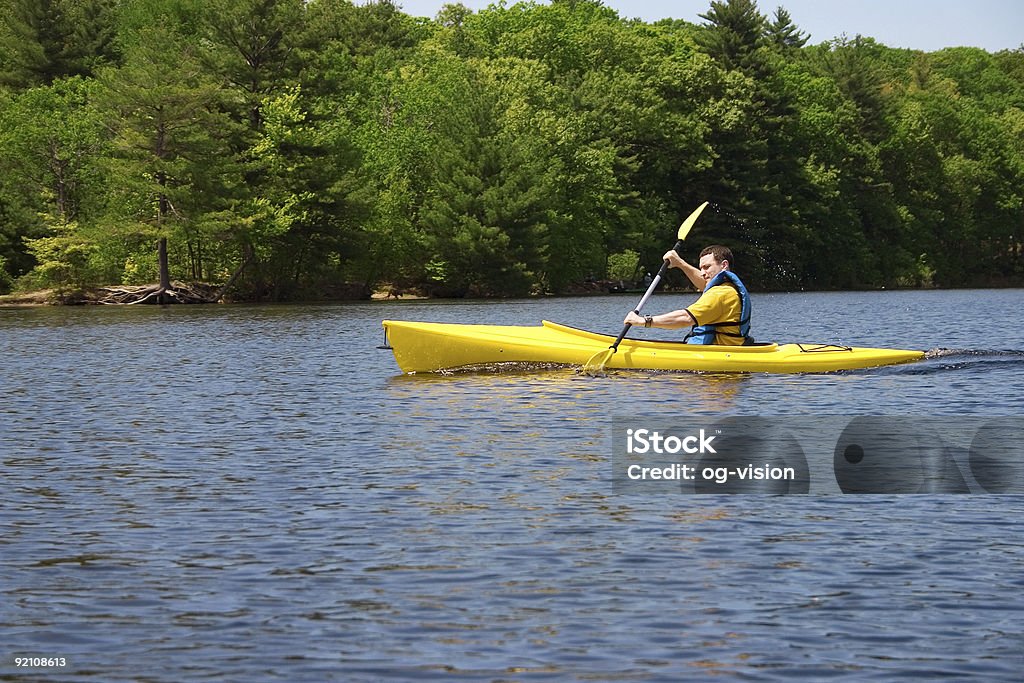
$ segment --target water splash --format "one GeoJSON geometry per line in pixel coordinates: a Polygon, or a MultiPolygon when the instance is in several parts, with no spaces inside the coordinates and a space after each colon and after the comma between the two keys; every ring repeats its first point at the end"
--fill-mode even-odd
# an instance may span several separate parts
{"type": "MultiPolygon", "coordinates": [[[[741,218],[720,204],[712,202],[708,206],[725,220],[726,226],[722,233],[723,241],[729,242],[731,237],[737,236],[742,240],[745,250],[752,260],[760,260],[760,270],[775,287],[794,289],[798,288],[799,278],[792,262],[776,260],[781,255],[773,253],[770,231],[762,226],[758,220],[741,218]]],[[[741,262],[739,266],[740,270],[744,269],[745,264],[741,262]]],[[[747,270],[757,270],[748,266],[747,270]]]]}
{"type": "Polygon", "coordinates": [[[923,360],[912,365],[893,366],[889,369],[893,374],[906,375],[926,375],[974,369],[1012,369],[1016,367],[1024,367],[1024,350],[995,350],[935,348],[927,351],[923,360]]]}
{"type": "Polygon", "coordinates": [[[1001,358],[1020,359],[1024,359],[1024,350],[982,350],[960,349],[935,348],[926,352],[925,356],[925,360],[952,358],[962,357],[974,359],[1001,358]]]}

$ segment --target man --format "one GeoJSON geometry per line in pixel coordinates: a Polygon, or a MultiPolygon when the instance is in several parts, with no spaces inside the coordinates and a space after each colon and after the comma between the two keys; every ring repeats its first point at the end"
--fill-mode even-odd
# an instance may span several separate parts
{"type": "Polygon", "coordinates": [[[742,282],[730,269],[733,259],[731,249],[721,245],[711,245],[700,252],[699,269],[684,261],[673,249],[666,253],[663,258],[669,262],[670,267],[681,269],[693,285],[702,291],[700,298],[688,308],[657,315],[642,316],[631,311],[623,322],[636,326],[676,329],[691,326],[691,330],[685,339],[690,344],[742,345],[754,343],[749,334],[751,305],[749,294],[742,282]]]}

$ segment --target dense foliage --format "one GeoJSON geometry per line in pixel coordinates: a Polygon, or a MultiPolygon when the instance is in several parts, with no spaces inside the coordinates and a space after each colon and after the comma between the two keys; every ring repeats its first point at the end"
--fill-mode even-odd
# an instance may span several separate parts
{"type": "Polygon", "coordinates": [[[653,270],[683,217],[705,199],[713,202],[693,234],[694,243],[724,242],[734,247],[739,270],[755,289],[1007,284],[1024,282],[1024,48],[995,54],[969,47],[929,53],[893,48],[859,36],[810,45],[785,9],[763,16],[753,0],[714,0],[699,24],[626,20],[594,0],[494,5],[480,12],[448,4],[434,20],[413,19],[389,1],[354,4],[346,0],[0,0],[0,289],[156,281],[156,238],[168,237],[175,278],[223,282],[239,271],[236,292],[243,297],[279,299],[360,295],[382,286],[448,296],[564,292],[588,281],[630,272],[630,261],[653,270]]]}

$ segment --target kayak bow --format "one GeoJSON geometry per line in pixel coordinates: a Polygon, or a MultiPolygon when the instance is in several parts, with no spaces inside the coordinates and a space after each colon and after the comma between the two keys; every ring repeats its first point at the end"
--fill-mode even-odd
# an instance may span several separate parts
{"type": "MultiPolygon", "coordinates": [[[[423,372],[514,362],[546,364],[581,365],[614,341],[613,337],[545,321],[539,326],[471,325],[384,320],[382,324],[398,365],[404,373],[423,372]]],[[[746,346],[697,345],[674,341],[623,339],[616,354],[607,361],[608,368],[721,372],[758,372],[783,373],[824,372],[881,366],[920,360],[924,351],[852,347],[828,344],[761,344],[746,346]]]]}

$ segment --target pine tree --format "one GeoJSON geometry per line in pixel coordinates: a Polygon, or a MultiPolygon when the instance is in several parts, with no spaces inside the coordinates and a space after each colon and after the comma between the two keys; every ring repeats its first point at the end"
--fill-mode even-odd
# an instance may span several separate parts
{"type": "Polygon", "coordinates": [[[780,78],[782,62],[777,53],[769,48],[770,27],[753,0],[715,0],[704,17],[708,22],[698,36],[698,42],[732,77],[725,82],[735,83],[732,92],[727,91],[719,95],[742,121],[716,126],[709,139],[716,155],[711,190],[733,218],[732,224],[723,230],[722,238],[733,244],[739,260],[746,261],[748,270],[761,285],[790,285],[795,273],[788,263],[796,223],[792,189],[801,182],[802,168],[798,149],[793,145],[791,129],[796,109],[780,78]]]}
{"type": "MultiPolygon", "coordinates": [[[[157,25],[139,34],[137,43],[126,47],[124,66],[102,70],[97,105],[106,116],[106,124],[113,136],[114,156],[107,161],[107,171],[113,191],[108,200],[109,221],[128,243],[136,243],[141,253],[151,254],[153,237],[176,236],[172,248],[184,243],[193,259],[207,247],[198,226],[232,199],[231,183],[238,184],[239,169],[233,168],[223,142],[228,125],[219,109],[221,85],[204,73],[195,47],[171,28],[157,25]]],[[[193,273],[199,277],[203,268],[192,262],[193,273]]]]}
{"type": "Polygon", "coordinates": [[[765,17],[759,13],[755,0],[713,0],[709,11],[699,16],[709,22],[697,36],[697,42],[704,51],[715,59],[727,70],[739,70],[754,76],[763,63],[759,51],[765,44],[765,17]]]}
{"type": "Polygon", "coordinates": [[[63,47],[68,41],[68,29],[63,18],[63,2],[59,0],[7,0],[0,14],[0,80],[9,85],[20,87],[49,83],[68,72],[62,56],[63,47]]]}
{"type": "Polygon", "coordinates": [[[808,41],[809,37],[805,34],[793,23],[790,14],[781,6],[776,9],[773,21],[767,24],[766,35],[769,43],[781,51],[785,52],[802,48],[808,41]]]}
{"type": "Polygon", "coordinates": [[[76,75],[91,76],[97,67],[115,61],[114,32],[116,0],[0,0],[0,82],[19,88],[50,83],[58,79],[76,75]]]}

